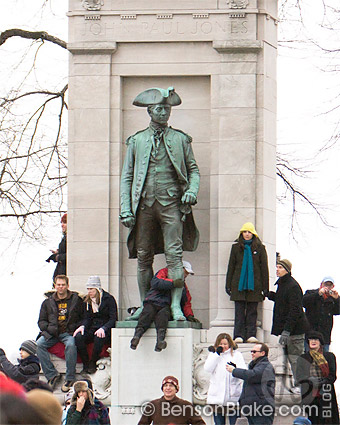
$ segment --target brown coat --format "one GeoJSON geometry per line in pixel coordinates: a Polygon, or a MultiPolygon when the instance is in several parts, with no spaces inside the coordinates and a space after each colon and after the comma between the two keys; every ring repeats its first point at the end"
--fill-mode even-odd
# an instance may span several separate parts
{"type": "Polygon", "coordinates": [[[168,401],[163,397],[149,402],[150,406],[150,409],[145,408],[145,412],[149,411],[153,411],[154,413],[148,416],[148,415],[143,414],[137,425],[146,425],[150,424],[157,425],[166,425],[170,424],[179,425],[206,425],[203,419],[195,411],[195,407],[188,401],[178,398],[176,395],[172,400],[168,401]],[[170,413],[165,415],[161,412],[170,413]]]}
{"type": "Polygon", "coordinates": [[[226,278],[226,289],[231,290],[231,301],[237,301],[260,302],[264,299],[262,291],[269,291],[269,277],[268,262],[266,250],[259,238],[254,237],[251,246],[254,274],[254,291],[239,291],[238,289],[242,266],[244,251],[244,245],[239,241],[232,246],[226,278]]]}

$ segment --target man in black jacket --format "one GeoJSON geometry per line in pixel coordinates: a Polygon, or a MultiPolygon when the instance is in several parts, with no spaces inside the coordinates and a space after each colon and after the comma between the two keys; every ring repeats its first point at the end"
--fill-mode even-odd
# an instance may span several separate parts
{"type": "Polygon", "coordinates": [[[322,281],[318,289],[308,290],[305,293],[303,297],[303,305],[311,330],[319,332],[323,335],[324,340],[323,351],[328,353],[331,340],[331,335],[333,324],[333,315],[340,315],[340,301],[338,292],[334,288],[334,279],[328,275],[322,281]]]}
{"type": "Polygon", "coordinates": [[[75,374],[77,355],[75,340],[72,335],[81,320],[82,306],[82,300],[77,293],[69,290],[69,282],[68,277],[64,275],[56,276],[55,283],[55,292],[48,293],[48,297],[42,304],[39,317],[38,324],[41,331],[37,340],[37,353],[41,363],[43,371],[53,389],[62,376],[57,371],[49,356],[48,349],[60,341],[65,345],[66,374],[64,383],[61,388],[62,392],[67,392],[72,386],[75,379],[75,374]]]}
{"type": "Polygon", "coordinates": [[[275,407],[274,397],[275,393],[275,372],[273,367],[268,358],[269,349],[267,345],[263,343],[257,343],[251,351],[252,360],[248,366],[248,370],[235,367],[229,364],[225,367],[235,377],[244,380],[242,391],[239,401],[241,408],[242,416],[246,416],[250,425],[270,425],[273,423],[275,407]]]}
{"type": "Polygon", "coordinates": [[[302,306],[302,298],[303,296],[301,288],[297,281],[292,277],[291,272],[292,265],[289,260],[285,259],[277,261],[276,273],[279,278],[275,284],[277,288],[276,292],[270,291],[267,297],[274,302],[273,320],[271,334],[279,336],[279,342],[284,348],[285,353],[288,358],[292,369],[294,379],[296,382],[296,365],[298,357],[304,352],[304,340],[307,323],[302,306]]]}

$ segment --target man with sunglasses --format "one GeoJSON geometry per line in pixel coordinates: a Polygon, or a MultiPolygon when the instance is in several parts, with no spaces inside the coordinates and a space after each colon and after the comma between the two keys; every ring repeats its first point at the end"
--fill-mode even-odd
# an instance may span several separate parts
{"type": "Polygon", "coordinates": [[[250,425],[269,425],[273,424],[275,405],[274,407],[275,381],[275,374],[274,369],[268,358],[269,349],[267,345],[263,343],[259,343],[254,345],[251,351],[252,360],[248,366],[248,370],[234,367],[233,365],[227,365],[226,368],[235,377],[244,380],[242,391],[239,401],[242,416],[246,417],[250,425]]]}

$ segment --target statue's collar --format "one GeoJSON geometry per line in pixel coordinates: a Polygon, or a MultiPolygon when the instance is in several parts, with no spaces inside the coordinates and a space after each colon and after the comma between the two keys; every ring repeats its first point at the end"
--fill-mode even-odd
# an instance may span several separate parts
{"type": "Polygon", "coordinates": [[[159,131],[165,131],[168,127],[167,123],[166,125],[162,125],[152,122],[150,122],[149,128],[150,128],[152,132],[159,131]]]}

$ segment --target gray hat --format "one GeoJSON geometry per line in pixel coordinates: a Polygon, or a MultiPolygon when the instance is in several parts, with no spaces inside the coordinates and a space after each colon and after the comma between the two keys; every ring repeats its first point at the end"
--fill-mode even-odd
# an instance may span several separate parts
{"type": "Polygon", "coordinates": [[[156,88],[151,88],[144,91],[137,95],[137,96],[133,102],[133,105],[142,107],[146,107],[150,105],[165,104],[172,106],[176,106],[181,104],[181,100],[173,87],[169,87],[168,89],[156,88]]]}
{"type": "Polygon", "coordinates": [[[334,279],[330,276],[325,276],[322,281],[322,283],[330,282],[331,283],[334,285],[335,285],[335,283],[334,279]]]}
{"type": "Polygon", "coordinates": [[[100,292],[101,288],[101,282],[99,276],[90,276],[88,279],[86,286],[87,289],[94,288],[99,290],[100,292]]]}
{"type": "Polygon", "coordinates": [[[26,340],[21,344],[20,349],[21,351],[21,349],[32,355],[36,355],[37,349],[37,345],[36,341],[32,340],[26,340]]]}

